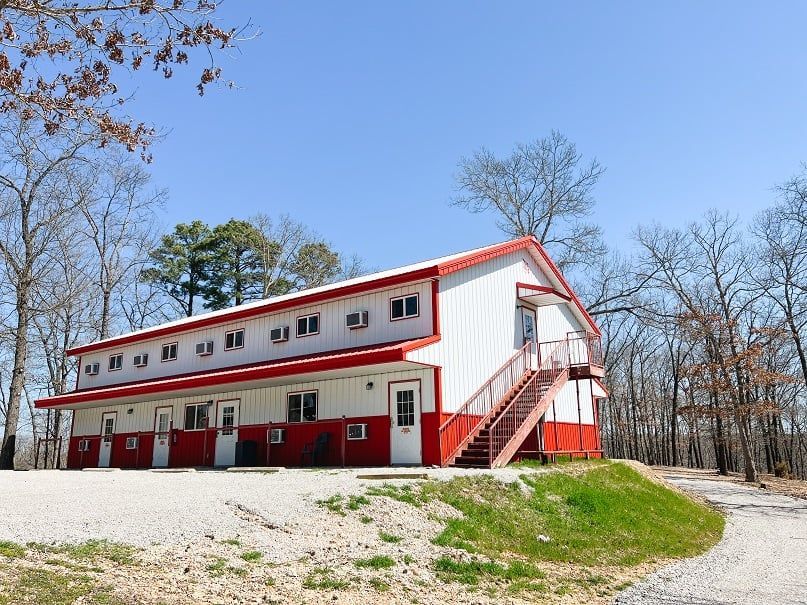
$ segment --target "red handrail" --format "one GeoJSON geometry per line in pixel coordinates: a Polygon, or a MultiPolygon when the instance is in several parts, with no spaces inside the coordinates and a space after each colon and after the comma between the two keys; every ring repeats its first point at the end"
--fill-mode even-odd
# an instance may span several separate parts
{"type": "Polygon", "coordinates": [[[461,406],[453,415],[440,426],[439,431],[441,462],[444,466],[452,460],[461,448],[466,445],[476,430],[485,422],[496,406],[530,368],[530,360],[533,342],[528,342],[512,357],[461,406]]]}
{"type": "MultiPolygon", "coordinates": [[[[568,339],[557,342],[548,355],[539,355],[540,363],[538,370],[513,400],[497,414],[497,419],[489,426],[488,443],[489,468],[492,468],[497,459],[536,408],[541,399],[560,376],[568,371],[571,361],[571,353],[568,339]]],[[[542,346],[554,343],[541,343],[542,346]]]]}

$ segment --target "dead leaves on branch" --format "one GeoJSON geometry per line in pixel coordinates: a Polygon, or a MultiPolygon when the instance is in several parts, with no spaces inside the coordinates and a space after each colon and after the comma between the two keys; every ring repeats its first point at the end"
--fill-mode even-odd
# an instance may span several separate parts
{"type": "Polygon", "coordinates": [[[32,0],[10,0],[0,5],[0,113],[17,112],[26,120],[40,119],[51,134],[63,129],[94,128],[103,146],[114,140],[121,143],[131,151],[141,149],[144,154],[155,133],[154,129],[120,115],[120,108],[126,101],[119,96],[119,82],[124,70],[137,71],[148,62],[166,78],[172,77],[176,66],[189,64],[193,50],[206,51],[210,62],[200,70],[197,92],[202,96],[207,86],[220,80],[221,70],[214,62],[214,52],[233,47],[244,38],[245,29],[220,27],[212,18],[217,6],[215,2],[180,0],[114,0],[96,3],[78,3],[68,0],[43,3],[32,0]]]}

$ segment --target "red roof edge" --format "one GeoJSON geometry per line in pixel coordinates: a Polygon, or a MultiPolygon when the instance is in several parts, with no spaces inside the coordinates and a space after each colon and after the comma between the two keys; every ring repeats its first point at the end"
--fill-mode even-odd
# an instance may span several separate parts
{"type": "Polygon", "coordinates": [[[50,408],[99,400],[160,393],[167,393],[179,390],[258,380],[299,374],[405,361],[407,352],[430,344],[440,337],[431,336],[411,341],[399,342],[395,346],[379,345],[351,350],[333,351],[287,360],[278,360],[274,363],[253,364],[234,369],[230,368],[195,373],[178,377],[166,377],[131,383],[73,392],[35,400],[35,408],[50,408]]]}

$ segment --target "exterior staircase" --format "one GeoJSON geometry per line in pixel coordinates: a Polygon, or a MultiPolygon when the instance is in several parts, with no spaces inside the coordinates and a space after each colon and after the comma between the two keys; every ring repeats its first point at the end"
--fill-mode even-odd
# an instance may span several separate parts
{"type": "Polygon", "coordinates": [[[546,355],[537,356],[541,348],[529,342],[509,360],[455,413],[440,428],[441,457],[443,466],[496,468],[507,464],[547,410],[558,393],[569,378],[571,362],[568,339],[553,343],[546,355]]]}

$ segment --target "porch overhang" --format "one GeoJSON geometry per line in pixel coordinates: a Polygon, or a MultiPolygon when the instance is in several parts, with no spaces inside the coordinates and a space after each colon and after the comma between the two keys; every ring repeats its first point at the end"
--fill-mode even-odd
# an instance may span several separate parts
{"type": "Polygon", "coordinates": [[[331,352],[238,367],[172,377],[168,377],[91,389],[79,390],[64,394],[36,400],[35,407],[42,408],[79,409],[157,400],[169,397],[197,396],[219,392],[347,377],[422,368],[424,364],[408,360],[406,353],[434,342],[434,336],[420,339],[331,352]]]}
{"type": "Polygon", "coordinates": [[[517,295],[518,299],[536,307],[564,304],[572,300],[571,296],[565,294],[551,287],[522,283],[520,281],[517,285],[517,295]]]}

